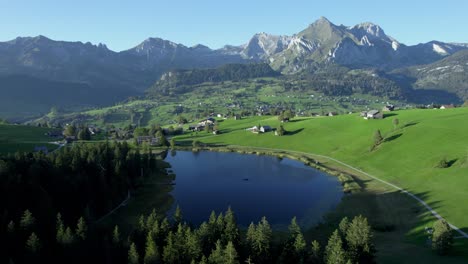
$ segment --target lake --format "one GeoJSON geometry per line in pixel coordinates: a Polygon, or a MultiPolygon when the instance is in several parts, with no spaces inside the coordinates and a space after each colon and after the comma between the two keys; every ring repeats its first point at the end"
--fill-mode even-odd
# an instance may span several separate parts
{"type": "Polygon", "coordinates": [[[216,213],[223,212],[230,206],[235,213],[240,226],[248,226],[252,221],[257,222],[265,215],[273,228],[282,229],[288,225],[292,217],[296,216],[300,225],[304,227],[311,226],[318,223],[326,213],[335,208],[343,196],[342,186],[336,177],[331,176],[297,161],[289,159],[280,159],[276,157],[233,153],[177,151],[167,156],[166,161],[170,163],[175,174],[174,188],[171,194],[175,200],[171,213],[173,212],[178,203],[183,213],[184,220],[195,224],[199,224],[207,219],[213,209],[216,213]]]}

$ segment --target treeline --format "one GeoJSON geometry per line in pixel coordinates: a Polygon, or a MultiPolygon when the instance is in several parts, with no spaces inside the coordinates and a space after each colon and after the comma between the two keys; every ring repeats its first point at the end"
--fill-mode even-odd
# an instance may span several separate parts
{"type": "Polygon", "coordinates": [[[375,75],[366,74],[364,73],[350,74],[349,72],[331,71],[332,72],[327,72],[305,75],[302,76],[303,83],[295,87],[288,85],[284,88],[290,89],[295,88],[302,88],[302,91],[307,91],[311,89],[322,93],[328,96],[349,96],[355,94],[367,94],[397,100],[401,100],[407,97],[405,90],[392,80],[375,75]]]}
{"type": "Polygon", "coordinates": [[[57,214],[55,221],[55,229],[47,234],[43,232],[39,233],[35,223],[36,219],[29,211],[25,211],[22,217],[16,222],[12,221],[8,224],[6,237],[9,241],[6,259],[12,263],[128,263],[132,264],[171,263],[205,263],[213,264],[258,263],[325,263],[329,264],[352,263],[374,263],[374,247],[372,243],[372,232],[366,218],[358,216],[350,221],[345,217],[327,240],[321,243],[316,240],[307,241],[295,217],[291,221],[287,238],[280,241],[273,238],[273,232],[266,218],[262,218],[257,224],[251,223],[246,232],[242,232],[238,227],[234,213],[230,208],[224,213],[216,215],[213,211],[208,220],[195,228],[183,221],[181,209],[177,208],[172,221],[153,212],[146,216],[142,215],[134,229],[129,235],[124,235],[117,225],[105,233],[97,234],[91,230],[83,218],[79,218],[74,226],[67,226],[62,219],[61,214],[57,214]]]}
{"type": "Polygon", "coordinates": [[[272,69],[267,63],[259,63],[257,64],[227,64],[215,69],[203,69],[181,70],[175,70],[167,73],[149,89],[149,94],[159,94],[161,93],[165,95],[178,94],[189,92],[193,89],[191,86],[207,82],[239,81],[253,78],[266,77],[273,77],[281,75],[272,69]]]}

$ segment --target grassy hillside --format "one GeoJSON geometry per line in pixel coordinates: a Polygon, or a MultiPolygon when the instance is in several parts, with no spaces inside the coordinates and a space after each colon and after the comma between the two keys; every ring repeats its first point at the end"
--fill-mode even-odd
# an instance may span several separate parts
{"type": "Polygon", "coordinates": [[[18,152],[23,152],[33,151],[35,146],[46,146],[50,151],[58,147],[52,144],[48,143],[54,140],[44,134],[52,129],[38,127],[28,126],[6,125],[0,124],[0,154],[13,153],[18,152]]]}
{"type": "Polygon", "coordinates": [[[460,208],[458,201],[468,200],[468,138],[466,132],[468,128],[468,107],[450,110],[412,110],[393,112],[384,119],[380,120],[365,120],[355,115],[346,115],[334,117],[309,118],[297,119],[284,125],[285,129],[292,134],[277,138],[272,132],[258,135],[248,132],[243,129],[258,124],[276,127],[280,124],[276,117],[249,119],[241,121],[227,120],[220,125],[222,134],[217,136],[209,136],[201,141],[208,143],[216,143],[288,149],[330,156],[355,166],[416,193],[424,193],[429,203],[436,204],[440,212],[456,225],[468,228],[467,208],[460,208]],[[379,128],[385,138],[385,142],[374,151],[370,151],[374,133],[379,128]],[[447,158],[452,164],[451,168],[441,169],[434,167],[442,158],[447,158]],[[395,129],[391,121],[397,117],[401,124],[395,129]]]}
{"type": "MultiPolygon", "coordinates": [[[[201,132],[192,138],[188,136],[179,138],[180,141],[197,139],[205,143],[225,145],[238,145],[291,150],[330,156],[406,189],[422,198],[448,221],[468,232],[468,208],[461,201],[468,201],[468,122],[468,107],[448,110],[408,110],[389,113],[381,120],[365,120],[356,114],[333,117],[303,118],[294,120],[283,125],[290,134],[280,137],[274,136],[273,132],[257,135],[244,130],[245,128],[257,125],[270,125],[277,128],[280,124],[276,117],[259,117],[237,121],[227,120],[220,122],[221,134],[214,136],[201,132]],[[373,151],[370,151],[375,130],[380,130],[385,138],[384,142],[373,151]],[[450,168],[435,168],[441,159],[447,159],[450,168]],[[399,124],[395,129],[393,119],[399,119],[399,124]]],[[[421,236],[419,243],[424,245],[423,228],[433,218],[420,215],[421,223],[415,223],[410,232],[421,236]]],[[[395,213],[399,214],[406,209],[402,208],[395,213]]],[[[412,207],[410,202],[406,207],[412,207]]]]}

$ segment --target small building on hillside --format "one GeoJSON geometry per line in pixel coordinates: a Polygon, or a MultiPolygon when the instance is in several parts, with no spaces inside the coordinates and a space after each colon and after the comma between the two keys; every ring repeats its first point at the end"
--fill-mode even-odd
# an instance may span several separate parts
{"type": "Polygon", "coordinates": [[[261,126],[260,128],[260,132],[264,133],[272,131],[272,128],[269,126],[261,126]]]}
{"type": "Polygon", "coordinates": [[[395,110],[395,106],[391,104],[387,104],[387,105],[383,107],[382,111],[387,112],[393,111],[395,110]]]}
{"type": "Polygon", "coordinates": [[[144,143],[146,143],[152,146],[155,146],[159,144],[159,138],[154,137],[150,136],[139,136],[138,138],[137,136],[137,141],[138,145],[140,145],[144,143]]]}
{"type": "Polygon", "coordinates": [[[331,117],[336,116],[339,114],[336,112],[330,112],[326,114],[328,115],[327,116],[331,117]]]}
{"type": "Polygon", "coordinates": [[[282,118],[281,122],[284,123],[285,122],[289,122],[290,121],[289,117],[286,117],[282,118]]]}
{"type": "Polygon", "coordinates": [[[448,105],[444,105],[440,106],[440,109],[451,109],[456,107],[452,104],[448,105]]]}
{"type": "Polygon", "coordinates": [[[253,133],[259,133],[259,128],[257,126],[253,126],[255,127],[247,128],[246,131],[249,131],[253,133]]]}
{"type": "MultiPolygon", "coordinates": [[[[383,119],[383,113],[377,110],[373,110],[366,112],[366,113],[364,117],[364,119],[383,119]]],[[[361,114],[362,116],[362,113],[361,114]]]]}

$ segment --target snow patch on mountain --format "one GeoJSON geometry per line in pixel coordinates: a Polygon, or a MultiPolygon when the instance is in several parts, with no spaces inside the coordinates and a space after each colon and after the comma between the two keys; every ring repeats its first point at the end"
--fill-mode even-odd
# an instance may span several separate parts
{"type": "Polygon", "coordinates": [[[439,45],[435,43],[433,43],[432,47],[434,52],[435,52],[441,55],[448,55],[449,53],[443,48],[439,45]]]}

